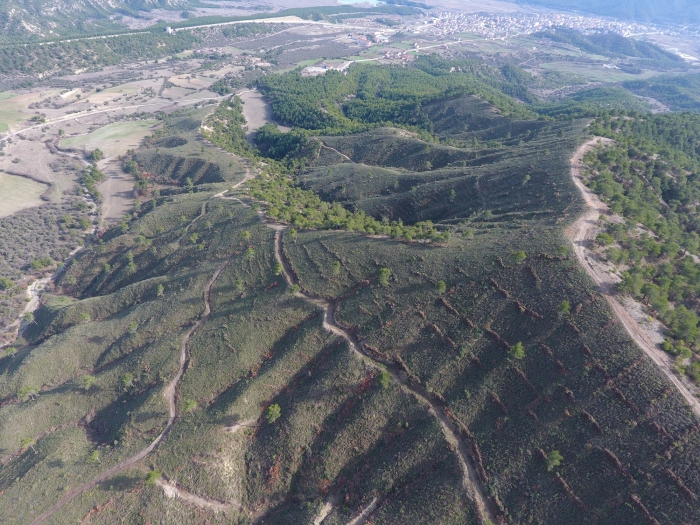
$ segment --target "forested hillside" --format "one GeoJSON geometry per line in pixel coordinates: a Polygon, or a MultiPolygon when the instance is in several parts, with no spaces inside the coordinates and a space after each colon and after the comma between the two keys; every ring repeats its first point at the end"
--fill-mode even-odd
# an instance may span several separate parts
{"type": "Polygon", "coordinates": [[[332,133],[343,133],[361,130],[373,125],[395,123],[429,131],[433,124],[419,112],[421,105],[440,99],[467,94],[477,94],[503,111],[514,116],[532,115],[528,110],[504,93],[529,99],[527,89],[507,81],[499,70],[476,61],[446,61],[430,56],[418,58],[413,68],[377,68],[372,65],[361,65],[351,68],[347,76],[334,71],[319,77],[302,77],[297,74],[267,76],[259,80],[259,87],[271,102],[274,115],[281,123],[310,130],[321,130],[332,133]]]}
{"type": "Polygon", "coordinates": [[[0,46],[0,73],[7,75],[15,74],[35,74],[49,75],[59,72],[97,68],[121,63],[126,60],[138,60],[158,58],[189,49],[199,39],[187,31],[168,36],[159,32],[134,35],[126,35],[94,40],[79,40],[41,44],[28,44],[21,46],[0,46]]]}
{"type": "Polygon", "coordinates": [[[590,186],[610,203],[611,210],[626,218],[622,223],[610,222],[606,233],[599,235],[598,243],[608,247],[605,251],[608,258],[624,269],[621,289],[648,304],[670,330],[670,338],[663,344],[666,350],[682,358],[678,363],[700,382],[700,365],[686,360],[699,350],[700,330],[698,326],[700,310],[700,219],[697,208],[700,196],[700,116],[671,114],[651,117],[647,115],[613,116],[595,121],[591,132],[614,139],[615,145],[603,148],[589,157],[590,186]]]}
{"type": "Polygon", "coordinates": [[[115,13],[135,14],[140,10],[148,10],[156,7],[179,8],[188,5],[188,0],[122,0],[118,1],[100,0],[84,0],[77,2],[66,0],[0,0],[0,41],[5,40],[12,41],[13,38],[42,37],[90,32],[101,29],[113,29],[118,26],[108,16],[115,13]]]}
{"type": "Polygon", "coordinates": [[[690,74],[681,76],[661,76],[653,79],[636,81],[630,81],[623,83],[623,86],[638,95],[652,97],[667,105],[675,111],[687,111],[700,112],[700,74],[690,74]]]}
{"type": "Polygon", "coordinates": [[[534,33],[534,36],[545,39],[569,44],[585,51],[609,57],[622,58],[634,58],[637,66],[663,68],[668,69],[673,68],[686,69],[686,64],[684,59],[667,51],[652,43],[625,37],[612,32],[600,32],[586,35],[578,31],[564,28],[556,28],[558,29],[534,33]]]}

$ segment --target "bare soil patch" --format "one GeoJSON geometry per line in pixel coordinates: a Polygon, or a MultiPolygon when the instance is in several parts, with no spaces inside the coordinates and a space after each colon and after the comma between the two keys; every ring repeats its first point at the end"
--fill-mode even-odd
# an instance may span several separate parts
{"type": "Polygon", "coordinates": [[[247,122],[248,132],[247,138],[249,142],[252,142],[255,132],[267,123],[271,123],[276,124],[281,131],[289,131],[291,128],[274,123],[271,106],[264,98],[262,94],[256,91],[247,91],[240,94],[239,96],[243,102],[243,112],[247,122]]]}
{"type": "Polygon", "coordinates": [[[134,180],[131,175],[124,173],[119,162],[115,159],[103,160],[97,165],[107,178],[97,187],[103,197],[101,205],[101,220],[103,224],[116,222],[124,215],[130,213],[134,197],[134,180]]]}

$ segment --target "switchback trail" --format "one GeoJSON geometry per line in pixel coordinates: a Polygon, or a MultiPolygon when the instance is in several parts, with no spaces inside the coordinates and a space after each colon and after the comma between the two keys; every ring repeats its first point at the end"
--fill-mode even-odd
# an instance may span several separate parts
{"type": "MultiPolygon", "coordinates": [[[[488,523],[487,519],[494,523],[498,522],[480,483],[465,442],[461,439],[457,430],[447,415],[445,408],[434,400],[423,386],[407,381],[397,371],[394,363],[382,360],[368,354],[360,341],[338,323],[335,314],[338,304],[334,301],[329,301],[306,290],[298,292],[298,296],[315,305],[324,311],[323,325],[325,329],[345,339],[353,352],[364,361],[375,367],[387,369],[402,389],[415,397],[420,403],[429,405],[431,414],[439,421],[447,441],[454,449],[463,472],[463,488],[468,498],[475,506],[475,510],[481,522],[488,523]]],[[[275,230],[275,257],[282,267],[282,274],[289,285],[300,285],[290,262],[284,252],[282,233],[285,228],[284,225],[265,223],[275,230]]],[[[350,523],[354,524],[364,523],[375,509],[365,510],[350,523]]]]}
{"type": "Polygon", "coordinates": [[[571,160],[571,175],[575,184],[580,191],[588,208],[566,231],[567,236],[573,243],[576,256],[583,267],[598,286],[618,319],[635,342],[658,367],[686,400],[694,412],[700,417],[700,402],[689,389],[675,374],[673,362],[665,352],[658,348],[646,332],[629,313],[615,295],[615,284],[608,273],[599,268],[592,259],[596,256],[585,247],[594,240],[598,232],[597,222],[600,215],[608,211],[608,206],[591,190],[582,183],[581,172],[584,156],[600,142],[605,143],[613,142],[608,139],[594,138],[581,145],[571,160]]]}
{"type": "Polygon", "coordinates": [[[167,423],[162,431],[148,446],[132,456],[114,466],[88,482],[82,484],[66,493],[56,504],[32,521],[30,525],[39,525],[76,497],[114,476],[123,470],[132,466],[152,452],[163,440],[175,422],[177,413],[175,400],[177,387],[184,373],[188,360],[188,353],[187,349],[190,338],[208,319],[211,313],[211,289],[218,278],[229,264],[229,259],[219,266],[208,283],[204,291],[204,314],[184,336],[180,349],[180,365],[177,373],[164,389],[164,396],[168,402],[169,418],[167,423]]]}

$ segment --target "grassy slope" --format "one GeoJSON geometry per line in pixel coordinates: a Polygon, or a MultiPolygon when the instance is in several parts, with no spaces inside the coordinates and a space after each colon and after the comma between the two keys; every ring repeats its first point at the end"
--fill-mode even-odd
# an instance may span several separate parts
{"type": "Polygon", "coordinates": [[[31,179],[7,174],[0,172],[0,191],[3,196],[3,200],[0,206],[0,218],[11,215],[22,209],[38,206],[42,204],[41,195],[47,190],[47,185],[39,183],[31,179]]]}
{"type": "MultiPolygon", "coordinates": [[[[190,343],[191,359],[179,391],[179,400],[195,399],[199,407],[179,420],[171,432],[172,437],[148,460],[188,490],[220,500],[241,502],[255,512],[282,513],[290,524],[309,515],[323,500],[325,479],[350,478],[356,464],[383,459],[385,466],[370,463],[355,490],[357,504],[370,499],[373,492],[404,489],[422,496],[411,472],[426,471],[425,486],[451,503],[445,510],[436,505],[421,510],[443,521],[445,513],[459,523],[472,512],[459,495],[459,468],[435,420],[396,387],[381,389],[373,378],[374,370],[364,367],[348,351],[345,343],[321,329],[321,317],[314,307],[289,295],[281,277],[275,275],[271,230],[262,225],[251,210],[231,201],[210,201],[204,214],[178,242],[181,226],[179,213],[193,219],[211,193],[188,194],[144,216],[132,229],[152,239],[159,255],[134,247],[134,233],[119,235],[90,251],[68,272],[84,285],[75,292],[85,299],[43,314],[33,339],[49,338],[31,353],[39,356],[61,340],[68,340],[78,330],[92,330],[101,335],[95,325],[109,325],[108,348],[93,348],[81,356],[83,368],[108,367],[97,375],[99,385],[108,385],[104,397],[115,396],[115,382],[128,363],[153,370],[168,378],[176,352],[154,343],[170,327],[175,345],[185,326],[201,313],[201,285],[213,272],[214,262],[230,257],[232,262],[213,288],[213,315],[190,343]],[[400,422],[411,430],[396,430],[405,437],[377,450],[376,438],[400,422]],[[262,412],[272,401],[281,404],[283,416],[273,427],[264,423],[262,412]],[[143,252],[133,258],[139,270],[129,276],[123,269],[125,249],[143,252]],[[65,329],[84,310],[107,318],[65,329]],[[231,436],[224,428],[238,421],[248,421],[252,428],[231,436]],[[188,242],[190,233],[198,233],[208,248],[202,252],[188,242]],[[157,364],[148,357],[160,348],[169,361],[157,364]],[[162,281],[166,286],[163,298],[154,297],[153,290],[162,281]],[[140,324],[135,334],[128,334],[128,324],[135,319],[140,324]],[[110,273],[99,271],[106,261],[112,261],[110,273]],[[291,505],[282,500],[289,491],[293,496],[291,505]],[[154,317],[168,322],[148,323],[154,317]],[[401,455],[400,465],[391,459],[401,455]],[[156,306],[168,310],[154,313],[156,306]]],[[[117,497],[118,515],[107,509],[99,517],[106,523],[137,514],[155,519],[168,509],[172,523],[213,519],[209,513],[195,518],[178,503],[164,500],[159,487],[131,494],[102,487],[91,492],[53,518],[57,524],[83,516],[91,506],[117,497]]],[[[137,438],[140,420],[163,421],[164,414],[158,382],[153,389],[154,402],[121,421],[98,409],[98,420],[128,436],[115,450],[132,450],[144,441],[137,438]]],[[[52,384],[69,384],[78,367],[69,365],[56,367],[52,384]]],[[[131,474],[123,482],[129,487],[143,475],[131,474]]],[[[340,508],[339,521],[347,520],[352,510],[340,508]]],[[[64,386],[72,395],[84,399],[86,395],[64,386]]],[[[24,481],[11,489],[26,492],[24,481]]],[[[37,403],[55,401],[44,394],[37,403]]],[[[24,433],[35,436],[42,429],[36,428],[24,433]]],[[[74,405],[76,415],[88,407],[74,405]]],[[[30,410],[35,403],[29,402],[20,408],[30,410]]],[[[37,484],[30,475],[25,483],[37,484]]],[[[110,457],[106,451],[103,468],[110,457]]]]}
{"type": "MultiPolygon", "coordinates": [[[[346,523],[358,506],[366,504],[377,494],[406,493],[401,503],[423,520],[451,523],[475,522],[473,512],[460,491],[461,470],[434,417],[394,384],[385,389],[376,384],[376,369],[362,364],[339,338],[323,330],[318,309],[288,294],[283,278],[274,273],[273,231],[262,225],[253,211],[234,201],[210,198],[223,187],[202,185],[199,192],[165,198],[154,208],[147,204],[141,217],[131,222],[129,232],[111,230],[73,264],[62,281],[63,290],[76,300],[57,295],[48,302],[25,337],[30,345],[0,362],[0,386],[7,404],[0,408],[5,464],[0,470],[6,512],[1,521],[18,524],[17,516],[35,516],[56,501],[61,493],[134,453],[155,436],[168,417],[161,390],[177,368],[177,353],[185,331],[203,313],[202,290],[220,261],[232,260],[212,289],[212,316],[189,342],[190,360],[178,392],[179,418],[165,443],[143,463],[156,466],[182,488],[217,500],[242,503],[255,514],[267,515],[277,523],[310,522],[328,493],[349,485],[353,496],[335,510],[329,522],[346,523]],[[266,424],[261,413],[273,401],[282,407],[282,417],[274,426],[266,424]],[[24,385],[42,390],[37,399],[19,403],[14,394],[24,385]],[[86,372],[96,376],[96,385],[86,394],[79,385],[86,372]],[[36,438],[36,454],[31,448],[19,455],[23,437],[36,438]],[[234,435],[224,429],[238,420],[251,425],[234,435]],[[134,386],[125,389],[120,380],[127,371],[135,375],[134,386]],[[100,453],[100,465],[86,461],[94,449],[100,453]],[[197,409],[184,413],[183,402],[197,402],[197,409]]],[[[236,510],[217,515],[165,498],[160,487],[143,488],[144,471],[130,470],[79,497],[51,518],[52,524],[80,520],[94,508],[92,518],[104,523],[149,520],[167,523],[226,522],[237,519],[236,510]]]]}

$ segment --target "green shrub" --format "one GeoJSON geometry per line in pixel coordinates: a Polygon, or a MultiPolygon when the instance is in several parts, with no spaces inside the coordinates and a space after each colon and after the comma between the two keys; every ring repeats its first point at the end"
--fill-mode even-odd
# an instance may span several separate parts
{"type": "Polygon", "coordinates": [[[269,424],[273,424],[281,415],[281,407],[277,404],[271,404],[266,411],[265,416],[266,419],[269,424]]]}
{"type": "Polygon", "coordinates": [[[513,252],[511,256],[512,260],[517,264],[520,264],[526,260],[526,255],[525,251],[520,250],[520,251],[513,252]]]}
{"type": "Polygon", "coordinates": [[[191,412],[197,408],[198,404],[195,400],[191,399],[187,399],[183,404],[183,408],[184,412],[191,412]]]}
{"type": "Polygon", "coordinates": [[[148,473],[145,478],[145,485],[148,486],[152,486],[156,484],[158,480],[162,477],[162,473],[157,470],[153,470],[149,472],[148,473]]]}
{"type": "Polygon", "coordinates": [[[555,468],[559,466],[563,460],[563,457],[558,450],[552,450],[547,456],[546,463],[547,471],[551,471],[555,468]]]}
{"type": "Polygon", "coordinates": [[[120,381],[123,387],[123,388],[127,389],[131,387],[133,384],[135,378],[133,373],[127,372],[121,376],[120,381]]]}
{"type": "Polygon", "coordinates": [[[87,462],[93,464],[98,464],[101,462],[100,459],[100,455],[98,450],[93,450],[87,459],[87,462]]]}
{"type": "Polygon", "coordinates": [[[26,401],[34,398],[38,394],[38,390],[36,387],[27,385],[22,387],[18,389],[17,394],[17,398],[21,401],[26,401]]]}
{"type": "Polygon", "coordinates": [[[601,246],[605,246],[610,245],[615,242],[615,238],[611,235],[607,233],[601,232],[596,237],[595,241],[597,245],[601,246]]]}
{"type": "Polygon", "coordinates": [[[570,302],[567,300],[562,300],[557,307],[557,312],[560,318],[561,317],[565,316],[570,313],[571,307],[570,302]]]}
{"type": "Polygon", "coordinates": [[[53,261],[50,257],[43,257],[35,259],[30,263],[31,268],[35,270],[39,270],[49,266],[51,265],[53,261]]]}
{"type": "Polygon", "coordinates": [[[512,346],[509,353],[513,358],[518,360],[522,360],[525,356],[524,346],[523,346],[522,342],[517,342],[516,344],[512,346]]]}
{"type": "Polygon", "coordinates": [[[388,371],[384,370],[382,370],[379,374],[377,378],[377,381],[380,386],[384,389],[388,388],[390,384],[392,379],[391,375],[388,371]]]}
{"type": "Polygon", "coordinates": [[[88,391],[94,386],[96,382],[96,377],[93,375],[88,375],[90,374],[83,376],[81,380],[81,384],[82,388],[86,391],[88,391]]]}
{"type": "Polygon", "coordinates": [[[385,287],[389,285],[389,281],[391,277],[392,273],[390,269],[386,268],[382,268],[379,270],[378,277],[378,282],[381,286],[385,287]]]}

